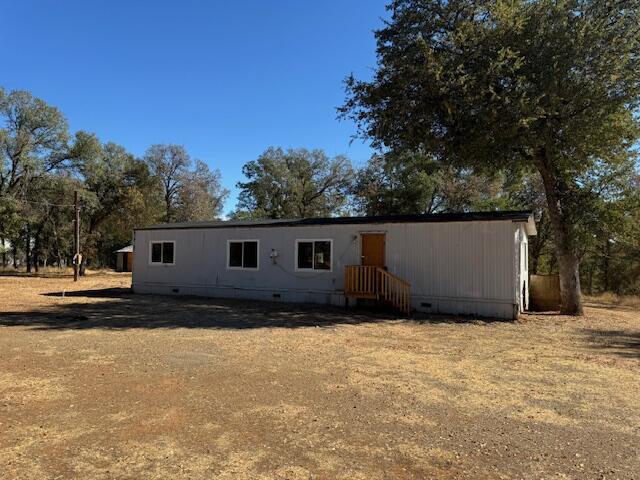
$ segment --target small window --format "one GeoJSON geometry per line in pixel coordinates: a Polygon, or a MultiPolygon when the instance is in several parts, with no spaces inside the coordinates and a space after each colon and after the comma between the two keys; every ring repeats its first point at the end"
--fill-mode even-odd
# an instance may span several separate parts
{"type": "Polygon", "coordinates": [[[228,241],[228,268],[235,269],[258,269],[258,240],[249,240],[247,241],[228,241]]]}
{"type": "Polygon", "coordinates": [[[175,242],[171,241],[165,242],[151,242],[151,260],[150,260],[152,264],[174,264],[174,258],[175,242]]]}
{"type": "Polygon", "coordinates": [[[331,270],[331,260],[332,240],[297,240],[297,259],[296,268],[299,270],[331,270]]]}

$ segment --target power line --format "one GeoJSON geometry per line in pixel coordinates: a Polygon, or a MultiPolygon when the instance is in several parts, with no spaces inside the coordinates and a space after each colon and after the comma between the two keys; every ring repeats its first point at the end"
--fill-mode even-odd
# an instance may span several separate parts
{"type": "Polygon", "coordinates": [[[41,205],[58,207],[65,208],[72,208],[76,205],[72,204],[56,204],[48,202],[34,201],[23,199],[22,200],[14,199],[14,201],[19,202],[34,204],[41,205]]]}

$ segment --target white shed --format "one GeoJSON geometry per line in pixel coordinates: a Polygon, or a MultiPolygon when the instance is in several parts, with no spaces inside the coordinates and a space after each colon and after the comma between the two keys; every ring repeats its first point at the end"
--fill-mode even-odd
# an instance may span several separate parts
{"type": "Polygon", "coordinates": [[[116,271],[121,272],[131,272],[133,265],[133,245],[129,245],[116,251],[115,252],[117,256],[116,263],[116,271]]]}
{"type": "Polygon", "coordinates": [[[448,214],[321,218],[282,220],[192,222],[156,225],[136,230],[134,244],[133,290],[138,293],[180,294],[343,305],[351,298],[372,298],[390,304],[405,312],[409,310],[513,318],[528,305],[527,237],[536,233],[532,213],[527,211],[448,214]]]}

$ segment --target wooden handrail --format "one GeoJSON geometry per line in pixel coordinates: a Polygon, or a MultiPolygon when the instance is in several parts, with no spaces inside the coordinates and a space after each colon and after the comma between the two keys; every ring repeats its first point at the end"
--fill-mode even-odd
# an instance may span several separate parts
{"type": "Polygon", "coordinates": [[[403,279],[379,267],[373,266],[354,265],[345,267],[345,295],[360,298],[370,298],[384,301],[391,304],[395,308],[408,315],[410,314],[410,284],[403,279]]]}
{"type": "Polygon", "coordinates": [[[383,269],[380,269],[384,274],[394,278],[397,281],[407,286],[410,286],[410,283],[407,281],[398,276],[383,269]]]}

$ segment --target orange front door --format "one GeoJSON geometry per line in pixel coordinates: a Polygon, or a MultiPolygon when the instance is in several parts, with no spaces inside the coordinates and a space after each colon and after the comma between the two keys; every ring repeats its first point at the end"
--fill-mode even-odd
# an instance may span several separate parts
{"type": "Polygon", "coordinates": [[[370,234],[362,234],[362,259],[361,261],[362,265],[371,266],[376,266],[381,268],[385,268],[385,233],[372,233],[370,234]]]}

